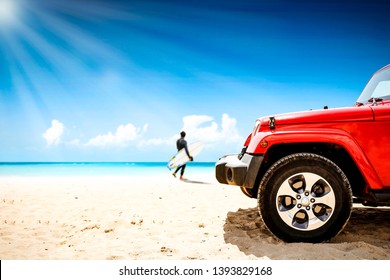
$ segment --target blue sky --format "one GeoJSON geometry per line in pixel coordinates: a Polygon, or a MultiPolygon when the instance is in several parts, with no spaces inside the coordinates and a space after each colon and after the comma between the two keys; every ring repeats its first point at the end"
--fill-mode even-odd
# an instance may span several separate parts
{"type": "Polygon", "coordinates": [[[175,141],[181,130],[186,129],[188,142],[200,140],[206,143],[206,148],[196,161],[215,161],[222,155],[239,151],[256,118],[265,115],[330,107],[341,107],[353,105],[368,79],[376,70],[390,62],[390,39],[388,35],[390,3],[385,1],[306,1],[264,0],[151,1],[91,0],[87,1],[23,0],[0,0],[0,121],[0,161],[167,161],[175,151],[175,141]]]}

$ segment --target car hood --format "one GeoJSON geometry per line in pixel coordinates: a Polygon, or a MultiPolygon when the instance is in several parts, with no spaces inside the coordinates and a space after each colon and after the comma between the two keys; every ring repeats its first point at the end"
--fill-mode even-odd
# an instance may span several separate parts
{"type": "Polygon", "coordinates": [[[303,112],[299,112],[270,116],[262,119],[262,122],[269,124],[271,118],[273,117],[276,125],[286,125],[306,123],[317,123],[340,122],[349,122],[368,121],[372,121],[374,118],[372,110],[369,106],[362,106],[360,107],[349,107],[333,109],[312,110],[303,112]]]}

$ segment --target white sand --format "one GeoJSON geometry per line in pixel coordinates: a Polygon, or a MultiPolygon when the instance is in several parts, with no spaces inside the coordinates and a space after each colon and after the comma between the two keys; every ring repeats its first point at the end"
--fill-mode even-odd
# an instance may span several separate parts
{"type": "Polygon", "coordinates": [[[265,227],[256,211],[256,200],[248,198],[242,194],[238,187],[219,185],[211,175],[193,175],[192,181],[182,182],[167,174],[166,176],[100,177],[0,177],[0,260],[100,260],[121,259],[158,260],[162,259],[175,260],[198,260],[291,259],[330,260],[377,259],[386,260],[390,259],[390,208],[355,208],[346,229],[338,236],[329,242],[318,244],[285,243],[275,238],[265,227]]]}

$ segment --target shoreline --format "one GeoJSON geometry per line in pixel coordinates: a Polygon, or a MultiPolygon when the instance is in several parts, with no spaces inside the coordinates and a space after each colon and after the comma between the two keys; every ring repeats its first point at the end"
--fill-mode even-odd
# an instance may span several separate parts
{"type": "MultiPolygon", "coordinates": [[[[168,170],[166,162],[16,162],[12,163],[0,162],[0,178],[5,177],[49,177],[72,177],[109,176],[136,176],[138,175],[147,176],[156,174],[162,176],[173,172],[173,170],[168,170]]],[[[189,162],[187,168],[190,169],[190,173],[197,175],[207,173],[211,173],[210,177],[214,177],[215,167],[215,162],[189,162]]]]}

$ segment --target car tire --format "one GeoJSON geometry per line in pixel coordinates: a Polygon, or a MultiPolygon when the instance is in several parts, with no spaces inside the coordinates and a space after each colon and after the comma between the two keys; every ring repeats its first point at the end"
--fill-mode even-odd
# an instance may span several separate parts
{"type": "Polygon", "coordinates": [[[328,159],[317,154],[305,153],[299,153],[287,156],[279,160],[270,167],[261,181],[258,192],[258,209],[266,227],[277,237],[287,242],[307,242],[316,243],[326,241],[337,235],[345,226],[349,219],[352,207],[352,191],[348,179],[342,170],[334,163],[328,159]]]}

